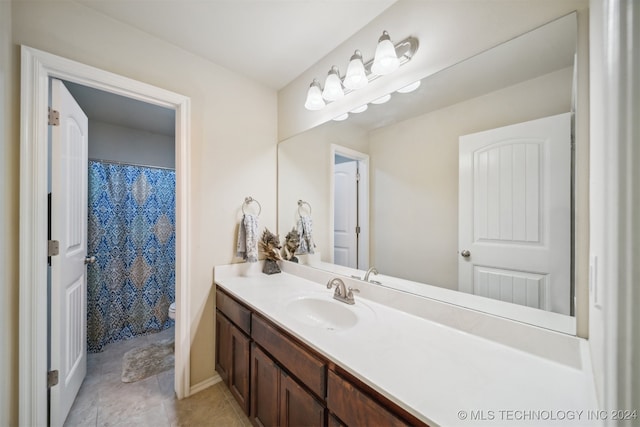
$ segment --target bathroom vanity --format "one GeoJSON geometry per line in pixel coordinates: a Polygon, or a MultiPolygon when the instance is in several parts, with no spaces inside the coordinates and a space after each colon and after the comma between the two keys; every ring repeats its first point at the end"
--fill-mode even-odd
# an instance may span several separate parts
{"type": "Polygon", "coordinates": [[[328,418],[330,426],[345,426],[336,415],[348,425],[377,425],[381,423],[386,426],[426,425],[413,416],[352,376],[343,368],[329,360],[271,321],[240,302],[218,285],[216,289],[216,369],[238,403],[254,424],[268,426],[293,426],[308,425],[325,426],[328,418]],[[330,413],[327,418],[327,408],[330,413]]]}
{"type": "Polygon", "coordinates": [[[316,425],[320,426],[399,425],[511,425],[524,415],[528,425],[551,425],[558,416],[585,416],[597,407],[586,342],[578,338],[370,284],[359,280],[341,277],[346,286],[359,289],[352,306],[333,299],[334,292],[324,285],[336,275],[304,266],[284,262],[282,274],[263,275],[259,263],[215,267],[216,297],[216,370],[254,425],[316,425]],[[495,335],[489,337],[485,331],[489,325],[495,335]]]}

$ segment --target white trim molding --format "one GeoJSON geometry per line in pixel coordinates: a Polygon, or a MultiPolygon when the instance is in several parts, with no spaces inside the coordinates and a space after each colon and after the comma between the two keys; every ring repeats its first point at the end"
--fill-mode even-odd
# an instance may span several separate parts
{"type": "Polygon", "coordinates": [[[189,168],[190,158],[190,99],[182,95],[22,45],[21,54],[20,185],[19,312],[19,425],[47,425],[47,249],[48,138],[47,117],[49,78],[58,78],[152,104],[175,110],[176,122],[176,289],[177,321],[175,355],[175,390],[179,399],[190,394],[190,359],[191,335],[189,278],[191,273],[188,265],[191,232],[189,224],[190,188],[189,168]]]}
{"type": "Polygon", "coordinates": [[[189,395],[192,395],[204,390],[222,381],[222,379],[217,372],[213,376],[192,386],[190,389],[189,395]]]}

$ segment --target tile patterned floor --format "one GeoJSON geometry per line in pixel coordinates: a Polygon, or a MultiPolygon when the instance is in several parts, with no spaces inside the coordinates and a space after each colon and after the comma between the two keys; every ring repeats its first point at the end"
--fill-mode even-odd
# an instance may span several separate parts
{"type": "Polygon", "coordinates": [[[250,427],[250,423],[223,383],[219,383],[183,400],[176,400],[174,390],[174,371],[170,370],[134,383],[121,383],[122,363],[122,356],[130,349],[174,336],[174,329],[169,329],[162,332],[108,345],[103,352],[88,355],[87,375],[82,385],[65,423],[65,427],[84,426],[106,427],[111,426],[194,427],[205,426],[238,427],[250,427]]]}

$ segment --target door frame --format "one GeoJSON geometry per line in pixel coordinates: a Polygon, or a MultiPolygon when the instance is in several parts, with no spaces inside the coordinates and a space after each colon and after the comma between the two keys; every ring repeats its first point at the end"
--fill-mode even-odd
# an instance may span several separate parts
{"type": "Polygon", "coordinates": [[[187,396],[190,389],[190,349],[191,325],[188,317],[190,301],[190,270],[188,265],[190,240],[189,208],[191,203],[189,170],[190,156],[190,98],[122,76],[26,46],[21,45],[20,163],[19,286],[19,404],[19,425],[47,425],[47,419],[47,268],[47,223],[48,129],[47,118],[49,78],[58,78],[152,104],[175,110],[176,124],[175,140],[176,160],[176,292],[177,318],[175,356],[175,390],[179,399],[187,396]]]}
{"type": "MultiPolygon", "coordinates": [[[[358,220],[361,228],[368,231],[365,233],[361,233],[359,240],[358,265],[370,265],[370,235],[371,233],[369,213],[369,171],[370,167],[369,162],[369,155],[346,147],[335,144],[330,144],[329,203],[329,229],[334,230],[335,192],[335,158],[336,154],[359,161],[359,172],[361,177],[360,181],[358,203],[359,207],[358,220]]],[[[334,235],[332,231],[329,234],[329,262],[334,263],[334,235]]]]}

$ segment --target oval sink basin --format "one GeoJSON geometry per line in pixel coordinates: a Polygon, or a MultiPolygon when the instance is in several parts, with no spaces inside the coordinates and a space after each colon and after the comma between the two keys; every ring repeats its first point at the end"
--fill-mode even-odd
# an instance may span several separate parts
{"type": "Polygon", "coordinates": [[[324,328],[330,330],[343,330],[355,326],[358,322],[359,318],[354,309],[350,306],[332,299],[325,299],[317,297],[301,297],[288,303],[285,308],[287,315],[309,326],[324,328]]]}

